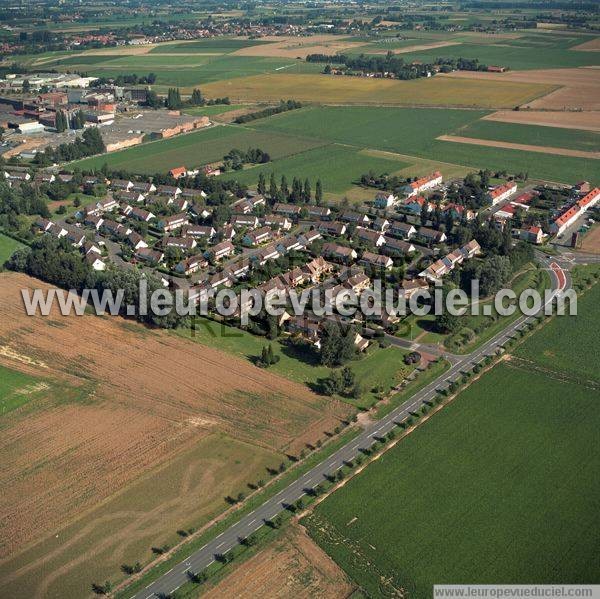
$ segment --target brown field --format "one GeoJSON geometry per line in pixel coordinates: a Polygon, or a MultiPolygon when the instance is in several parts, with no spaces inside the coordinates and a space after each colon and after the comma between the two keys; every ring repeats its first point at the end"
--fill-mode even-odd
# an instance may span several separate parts
{"type": "Polygon", "coordinates": [[[365,45],[366,42],[347,41],[343,36],[328,35],[324,34],[302,38],[291,36],[282,37],[280,36],[267,36],[260,39],[275,42],[271,44],[263,44],[241,48],[232,53],[233,55],[250,56],[280,57],[285,58],[300,58],[305,59],[307,55],[320,53],[325,54],[333,54],[348,49],[365,45]]]}
{"type": "Polygon", "coordinates": [[[351,595],[355,588],[335,562],[310,539],[301,527],[292,524],[285,532],[282,537],[239,566],[227,577],[202,595],[208,599],[219,599],[225,597],[235,597],[239,599],[251,599],[258,597],[269,599],[311,599],[343,599],[351,595]]]}
{"type": "Polygon", "coordinates": [[[600,254],[600,225],[595,225],[588,233],[584,235],[583,240],[581,247],[581,251],[594,254],[600,254]]]}
{"type": "Polygon", "coordinates": [[[558,89],[525,103],[526,108],[546,110],[575,110],[596,111],[600,110],[600,79],[597,68],[568,68],[566,69],[547,69],[524,71],[511,71],[504,73],[470,72],[463,71],[441,75],[445,78],[485,81],[524,82],[560,86],[558,89]]]}
{"type": "Polygon", "coordinates": [[[587,51],[600,51],[600,37],[595,37],[595,38],[571,48],[572,50],[587,51]]]}
{"type": "Polygon", "coordinates": [[[442,135],[436,138],[442,141],[447,141],[475,145],[521,150],[549,154],[595,159],[600,159],[600,152],[592,152],[562,148],[543,146],[489,140],[451,135],[442,135]]]}
{"type": "Polygon", "coordinates": [[[562,111],[558,112],[542,111],[522,110],[520,111],[500,111],[484,116],[483,119],[510,123],[537,125],[573,129],[600,131],[600,112],[568,112],[562,111]]]}
{"type": "Polygon", "coordinates": [[[214,97],[229,96],[232,102],[277,102],[281,98],[293,98],[301,101],[328,104],[392,105],[506,108],[529,101],[553,91],[553,86],[535,83],[490,81],[483,84],[479,81],[441,77],[424,78],[410,81],[397,81],[386,79],[334,76],[315,74],[265,74],[209,83],[203,87],[207,96],[214,97]]]}
{"type": "Polygon", "coordinates": [[[85,597],[92,581],[118,577],[120,563],[148,562],[152,545],[177,542],[177,528],[203,525],[225,509],[224,496],[248,491],[247,483],[269,478],[265,468],[277,466],[287,452],[292,452],[336,426],[349,409],[343,404],[318,397],[304,387],[257,368],[247,362],[163,331],[154,331],[116,317],[76,316],[26,317],[18,289],[47,286],[21,274],[0,274],[0,364],[52,382],[51,389],[62,389],[4,415],[0,421],[3,467],[0,473],[0,576],[5,596],[52,597],[85,597]]]}

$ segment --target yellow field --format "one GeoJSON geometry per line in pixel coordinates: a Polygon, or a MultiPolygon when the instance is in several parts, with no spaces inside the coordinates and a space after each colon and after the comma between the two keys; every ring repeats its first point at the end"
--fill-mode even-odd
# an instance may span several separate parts
{"type": "Polygon", "coordinates": [[[266,74],[210,83],[202,87],[206,97],[229,96],[233,102],[276,101],[282,98],[292,98],[302,101],[329,104],[418,105],[493,108],[508,108],[552,92],[556,87],[551,85],[534,83],[464,80],[441,77],[403,81],[336,76],[327,76],[319,74],[266,74]]]}

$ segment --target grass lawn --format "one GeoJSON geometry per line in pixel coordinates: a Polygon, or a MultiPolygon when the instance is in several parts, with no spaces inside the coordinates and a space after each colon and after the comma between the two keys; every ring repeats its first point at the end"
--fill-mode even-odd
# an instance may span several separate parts
{"type": "Polygon", "coordinates": [[[542,126],[496,122],[481,120],[467,125],[454,131],[453,135],[497,141],[526,144],[538,146],[555,147],[594,152],[600,151],[600,133],[591,131],[542,126]]]}
{"type": "MultiPolygon", "coordinates": [[[[302,152],[242,171],[229,172],[223,176],[252,186],[257,184],[259,173],[263,172],[268,180],[273,171],[278,181],[284,173],[290,183],[294,177],[298,177],[303,181],[308,177],[314,189],[317,179],[321,179],[325,194],[342,194],[350,188],[354,182],[358,181],[362,174],[371,170],[378,172],[394,172],[409,165],[393,155],[377,156],[363,152],[357,148],[336,144],[331,144],[302,152]]],[[[364,200],[374,195],[373,190],[364,190],[362,195],[364,200]]]]}
{"type": "Polygon", "coordinates": [[[354,77],[338,77],[319,74],[290,74],[287,70],[282,73],[241,77],[210,83],[202,90],[209,97],[229,96],[234,101],[277,101],[281,98],[292,98],[302,101],[329,104],[386,105],[422,105],[483,108],[510,108],[546,94],[553,90],[553,86],[529,83],[496,81],[481,81],[436,77],[404,81],[354,77]]]}
{"type": "Polygon", "coordinates": [[[483,376],[444,409],[315,508],[314,513],[303,520],[312,536],[371,597],[391,596],[395,589],[404,588],[411,597],[431,597],[433,583],[599,583],[597,563],[600,479],[595,475],[600,467],[599,418],[597,400],[587,389],[503,364],[483,376]]]}
{"type": "Polygon", "coordinates": [[[211,128],[177,136],[172,138],[143,144],[117,152],[82,160],[72,164],[82,169],[100,169],[105,162],[112,168],[123,169],[137,173],[146,173],[165,172],[172,167],[184,165],[190,168],[220,160],[233,148],[246,149],[250,147],[258,147],[270,154],[272,158],[282,157],[316,147],[324,143],[317,140],[312,140],[275,132],[259,132],[235,125],[220,125],[211,128]]]}
{"type": "Polygon", "coordinates": [[[597,284],[578,298],[577,315],[569,316],[556,316],[538,332],[527,339],[516,351],[516,355],[535,362],[546,368],[558,371],[577,372],[582,379],[592,379],[600,381],[600,371],[598,367],[598,357],[600,353],[600,337],[597,333],[598,305],[600,301],[600,285],[597,284]]]}
{"type": "Polygon", "coordinates": [[[35,394],[42,390],[42,386],[37,385],[40,381],[34,377],[22,373],[0,365],[0,415],[3,415],[21,406],[33,398],[35,394]]]}
{"type": "MultiPolygon", "coordinates": [[[[274,353],[281,359],[270,370],[291,380],[302,383],[318,392],[320,388],[320,381],[329,376],[330,369],[319,363],[317,353],[307,346],[294,346],[278,341],[271,341],[234,328],[199,317],[195,332],[188,329],[178,329],[176,333],[199,342],[234,354],[245,359],[253,361],[260,356],[264,346],[271,343],[274,353]]],[[[344,397],[340,398],[358,408],[365,408],[369,407],[411,372],[413,367],[404,365],[403,358],[406,352],[398,348],[390,347],[382,349],[373,343],[366,353],[347,364],[354,371],[357,380],[363,384],[365,392],[360,400],[344,397]],[[375,389],[382,386],[382,390],[375,389]]]]}
{"type": "Polygon", "coordinates": [[[396,336],[413,341],[417,341],[421,343],[433,344],[443,342],[447,336],[432,330],[432,325],[435,320],[435,316],[430,314],[423,316],[417,316],[413,314],[409,314],[402,321],[398,332],[396,336]]]}
{"type": "Polygon", "coordinates": [[[25,247],[21,243],[17,241],[12,238],[7,236],[0,233],[0,267],[9,259],[13,252],[22,247],[25,247]]]}

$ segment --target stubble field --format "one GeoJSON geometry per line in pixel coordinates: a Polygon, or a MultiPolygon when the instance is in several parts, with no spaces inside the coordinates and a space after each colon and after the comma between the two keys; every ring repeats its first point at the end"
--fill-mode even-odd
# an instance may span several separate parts
{"type": "Polygon", "coordinates": [[[511,108],[516,105],[531,101],[552,91],[554,87],[545,84],[521,82],[499,83],[495,81],[486,82],[466,80],[462,81],[438,76],[427,79],[404,81],[355,77],[331,76],[316,74],[285,74],[266,74],[214,82],[203,87],[208,97],[218,97],[229,96],[232,101],[277,101],[281,98],[292,98],[302,101],[326,104],[387,105],[423,105],[486,108],[511,108]]]}
{"type": "Polygon", "coordinates": [[[345,404],[316,396],[303,387],[210,348],[161,331],[152,331],[118,319],[94,317],[26,317],[18,289],[44,285],[22,275],[4,274],[0,278],[0,359],[4,365],[39,381],[51,381],[48,393],[36,394],[23,405],[2,416],[2,453],[5,458],[0,478],[3,491],[0,503],[0,579],[6,596],[80,597],[89,591],[91,582],[117,577],[121,564],[149,561],[152,547],[177,541],[176,529],[200,526],[225,509],[224,496],[248,491],[247,483],[268,478],[267,467],[276,468],[287,452],[292,454],[333,428],[349,413],[345,404]]]}

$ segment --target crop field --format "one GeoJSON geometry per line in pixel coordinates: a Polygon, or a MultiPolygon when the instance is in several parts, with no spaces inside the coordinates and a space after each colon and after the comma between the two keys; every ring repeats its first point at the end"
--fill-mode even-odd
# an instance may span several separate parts
{"type": "Polygon", "coordinates": [[[530,360],[542,366],[557,371],[577,372],[581,379],[592,379],[600,381],[600,372],[598,368],[598,357],[600,353],[600,336],[591,332],[595,330],[597,319],[597,311],[600,300],[600,285],[596,284],[588,291],[578,298],[578,312],[576,316],[557,316],[540,331],[531,337],[516,351],[517,355],[525,359],[530,360]]]}
{"type": "Polygon", "coordinates": [[[253,126],[258,129],[306,136],[364,148],[370,148],[404,154],[418,153],[425,154],[437,136],[471,124],[489,113],[481,111],[453,109],[368,107],[309,107],[257,121],[253,126]]]}
{"type": "Polygon", "coordinates": [[[430,597],[433,583],[562,583],[598,583],[596,531],[600,523],[597,501],[600,485],[596,472],[600,466],[600,446],[597,441],[600,422],[597,400],[589,390],[575,383],[550,379],[543,374],[512,366],[510,362],[493,368],[441,411],[315,508],[314,513],[303,520],[311,535],[370,597],[392,596],[406,592],[413,598],[430,597]]]}
{"type": "MultiPolygon", "coordinates": [[[[594,180],[597,168],[593,161],[589,159],[538,153],[529,151],[480,146],[437,140],[440,135],[462,130],[471,126],[478,127],[487,121],[478,120],[487,115],[485,111],[415,108],[353,107],[312,107],[262,120],[253,126],[259,129],[301,134],[365,148],[372,148],[401,154],[401,159],[410,163],[412,156],[448,164],[459,165],[475,169],[484,168],[514,172],[528,171],[531,178],[568,183],[578,179],[594,180]]],[[[582,132],[580,139],[584,139],[587,134],[582,132]]]]}
{"type": "Polygon", "coordinates": [[[151,52],[143,55],[111,55],[83,54],[44,63],[44,67],[49,67],[67,70],[77,69],[88,73],[93,76],[112,77],[134,73],[142,75],[152,72],[156,74],[156,90],[169,85],[181,87],[184,93],[194,87],[212,82],[279,72],[316,73],[323,68],[318,65],[284,58],[257,56],[240,56],[228,54],[156,54],[151,52]]]}
{"type": "Polygon", "coordinates": [[[594,180],[596,165],[588,158],[548,154],[527,150],[458,143],[435,138],[448,134],[469,132],[493,136],[496,129],[509,139],[528,141],[563,143],[575,146],[596,148],[597,133],[479,120],[490,114],[486,111],[451,109],[372,107],[317,107],[313,106],[259,120],[243,126],[229,125],[216,127],[166,140],[154,142],[74,163],[78,168],[99,169],[105,162],[111,167],[142,173],[153,173],[183,164],[192,167],[220,160],[232,148],[259,147],[271,155],[273,162],[222,175],[250,185],[256,185],[260,171],[268,177],[272,171],[278,176],[309,178],[313,184],[321,177],[327,199],[333,201],[346,194],[351,200],[361,200],[371,192],[352,185],[361,175],[369,170],[413,176],[439,169],[447,176],[457,176],[473,169],[507,170],[511,172],[528,171],[530,178],[568,183],[578,180],[594,180]]]}
{"type": "Polygon", "coordinates": [[[292,98],[302,101],[327,104],[388,105],[424,105],[478,108],[510,108],[549,93],[555,88],[547,84],[487,81],[485,85],[468,80],[460,81],[446,77],[400,81],[354,77],[340,77],[317,74],[289,74],[288,70],[281,73],[251,76],[210,83],[202,89],[208,98],[228,96],[234,101],[277,101],[281,98],[292,98]]]}
{"type": "Polygon", "coordinates": [[[478,138],[487,140],[528,144],[538,146],[548,146],[593,152],[598,152],[600,148],[600,133],[589,131],[531,125],[523,125],[490,121],[491,120],[482,120],[469,124],[463,128],[454,131],[453,134],[470,138],[478,138]]]}
{"type": "Polygon", "coordinates": [[[0,233],[0,267],[8,260],[14,251],[15,251],[24,245],[17,241],[12,238],[7,236],[0,233]]]}
{"type": "Polygon", "coordinates": [[[324,142],[273,132],[259,132],[239,126],[220,125],[215,127],[145,144],[77,162],[72,165],[84,169],[100,169],[105,162],[113,168],[142,173],[164,172],[173,167],[184,165],[189,167],[201,165],[220,160],[234,147],[245,150],[251,147],[258,147],[270,154],[273,159],[312,149],[324,144],[324,142]]]}
{"type": "Polygon", "coordinates": [[[272,43],[267,41],[245,39],[229,37],[212,38],[200,39],[187,42],[170,43],[157,45],[150,50],[150,54],[169,54],[202,53],[225,54],[233,52],[242,48],[265,45],[272,43]]]}
{"type": "Polygon", "coordinates": [[[18,289],[48,286],[22,275],[4,273],[0,278],[0,358],[6,367],[38,381],[53,381],[47,389],[13,375],[4,382],[3,394],[26,387],[34,393],[22,404],[3,414],[1,450],[5,460],[0,483],[4,491],[0,500],[0,575],[5,596],[59,596],[67,599],[86,596],[93,581],[119,578],[120,564],[150,561],[152,547],[176,542],[178,528],[199,527],[226,508],[225,496],[249,491],[247,485],[269,477],[266,468],[277,467],[287,452],[295,452],[333,429],[350,411],[345,403],[311,393],[305,386],[286,380],[272,372],[258,369],[247,361],[163,331],[153,331],[118,318],[87,316],[65,319],[54,313],[48,317],[26,317],[18,289]]]}
{"type": "MultiPolygon", "coordinates": [[[[233,171],[222,176],[250,185],[256,185],[260,172],[263,172],[268,179],[273,172],[278,180],[284,173],[290,181],[293,177],[299,177],[303,182],[306,177],[310,180],[314,189],[317,179],[321,179],[324,193],[334,196],[345,193],[360,176],[370,170],[377,172],[394,172],[409,165],[401,160],[391,155],[386,157],[373,155],[363,152],[358,149],[337,144],[329,144],[302,152],[242,171],[233,171]]],[[[372,195],[370,191],[365,191],[365,196],[372,195]]]]}
{"type": "Polygon", "coordinates": [[[490,43],[463,43],[402,54],[407,61],[415,61],[430,62],[439,57],[479,59],[480,63],[490,65],[499,65],[507,67],[513,70],[527,70],[547,68],[568,68],[600,65],[600,59],[591,52],[584,52],[568,49],[590,38],[586,36],[549,36],[545,34],[536,35],[532,34],[513,39],[503,40],[494,40],[490,43]]]}

